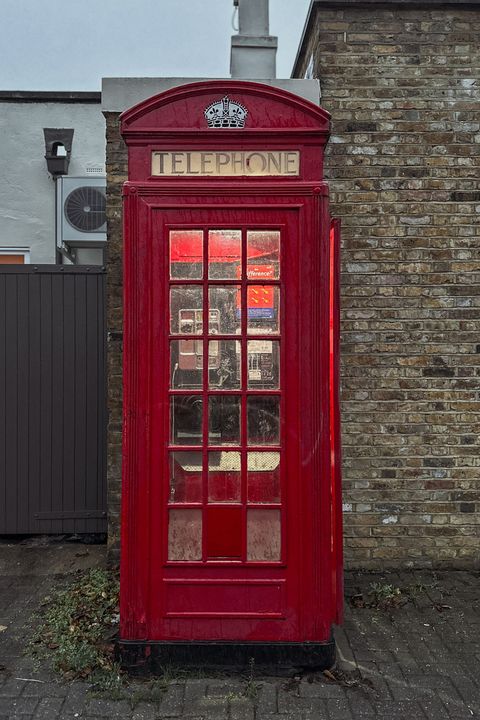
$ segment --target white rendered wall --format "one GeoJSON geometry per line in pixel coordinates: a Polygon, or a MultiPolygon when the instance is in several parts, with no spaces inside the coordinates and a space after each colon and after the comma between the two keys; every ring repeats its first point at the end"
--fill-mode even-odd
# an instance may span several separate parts
{"type": "Polygon", "coordinates": [[[73,128],[74,132],[70,165],[68,175],[73,176],[87,176],[86,170],[88,166],[105,166],[105,122],[99,103],[26,102],[0,102],[0,248],[29,248],[31,264],[56,263],[55,212],[55,182],[47,171],[43,128],[73,128]]]}
{"type": "MultiPolygon", "coordinates": [[[[211,80],[213,78],[136,78],[131,77],[127,78],[102,78],[102,110],[106,112],[122,112],[154,95],[172,88],[200,81],[211,80]]],[[[318,105],[320,98],[320,88],[319,81],[315,79],[263,79],[258,82],[292,92],[318,105]]],[[[229,80],[232,78],[218,78],[222,80],[229,80]]]]}

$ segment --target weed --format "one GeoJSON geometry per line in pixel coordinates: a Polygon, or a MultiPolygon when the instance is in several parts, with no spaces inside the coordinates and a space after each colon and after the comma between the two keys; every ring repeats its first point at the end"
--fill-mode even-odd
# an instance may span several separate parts
{"type": "Polygon", "coordinates": [[[118,579],[112,572],[96,568],[77,575],[69,587],[55,591],[42,602],[42,612],[37,621],[28,650],[34,657],[51,659],[54,669],[69,678],[87,678],[93,682],[95,687],[105,688],[114,693],[121,685],[120,669],[114,662],[111,639],[118,619],[118,579]]]}
{"type": "Polygon", "coordinates": [[[372,597],[372,603],[373,605],[382,609],[395,607],[403,603],[402,592],[400,588],[391,584],[383,583],[371,583],[369,595],[372,597]]]}
{"type": "Polygon", "coordinates": [[[407,603],[410,599],[407,592],[392,584],[381,582],[375,582],[370,584],[370,589],[367,595],[368,600],[360,590],[350,597],[350,603],[353,608],[374,608],[384,610],[394,609],[402,606],[407,603]]]}
{"type": "Polygon", "coordinates": [[[249,668],[243,692],[244,697],[250,699],[253,704],[257,704],[259,692],[261,685],[255,682],[255,662],[254,658],[250,658],[249,663],[249,668]]]}

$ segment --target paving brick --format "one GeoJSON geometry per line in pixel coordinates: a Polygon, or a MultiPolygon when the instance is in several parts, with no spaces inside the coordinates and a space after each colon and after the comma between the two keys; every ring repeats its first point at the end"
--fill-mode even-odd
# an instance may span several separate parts
{"type": "Polygon", "coordinates": [[[209,718],[222,718],[227,716],[229,704],[229,695],[230,693],[225,686],[223,693],[206,695],[211,681],[204,679],[188,679],[185,684],[184,705],[183,715],[204,715],[209,718]]]}
{"type": "Polygon", "coordinates": [[[7,697],[19,697],[21,694],[26,684],[24,681],[19,681],[13,678],[7,678],[4,683],[0,687],[0,698],[7,697]]]}
{"type": "Polygon", "coordinates": [[[348,698],[351,710],[355,718],[359,717],[359,718],[375,716],[375,712],[373,698],[371,701],[370,697],[363,693],[361,689],[356,689],[354,693],[349,694],[348,698]]]}
{"type": "Polygon", "coordinates": [[[322,681],[312,682],[311,683],[303,681],[300,685],[299,690],[300,697],[309,698],[326,698],[345,699],[345,689],[340,685],[333,682],[322,681]]]}
{"type": "Polygon", "coordinates": [[[462,699],[467,703],[472,702],[476,703],[480,703],[480,689],[477,683],[470,682],[466,679],[460,679],[454,678],[452,681],[457,692],[462,699]]]}
{"type": "Polygon", "coordinates": [[[349,705],[347,700],[327,700],[326,706],[327,708],[327,717],[331,720],[353,720],[353,716],[350,710],[349,705]]]}
{"type": "Polygon", "coordinates": [[[423,698],[418,701],[428,719],[429,720],[439,720],[439,718],[449,717],[445,706],[439,698],[434,696],[432,696],[427,698],[423,698]]]}
{"type": "Polygon", "coordinates": [[[64,703],[63,709],[65,712],[80,713],[85,709],[87,703],[90,699],[88,695],[89,685],[76,683],[70,686],[64,703]]]}
{"type": "Polygon", "coordinates": [[[35,720],[53,720],[61,711],[64,700],[63,698],[51,697],[45,697],[40,700],[33,716],[35,720]]]}
{"type": "Polygon", "coordinates": [[[439,692],[438,699],[442,702],[446,709],[448,717],[454,718],[460,720],[470,717],[475,717],[475,715],[480,719],[480,698],[474,703],[464,703],[439,692]]]}
{"type": "Polygon", "coordinates": [[[92,715],[104,716],[111,718],[130,718],[132,714],[131,704],[125,700],[112,700],[104,698],[91,698],[87,703],[86,708],[88,713],[92,715]]]}
{"type": "Polygon", "coordinates": [[[34,712],[35,708],[38,703],[38,699],[17,698],[11,697],[0,698],[0,713],[5,713],[12,716],[23,714],[31,714],[34,712]]]}
{"type": "Polygon", "coordinates": [[[255,708],[253,702],[249,698],[241,697],[235,697],[230,699],[230,720],[254,720],[255,714],[255,708]]]}
{"type": "Polygon", "coordinates": [[[278,705],[279,713],[311,713],[322,713],[326,716],[327,708],[327,701],[325,697],[300,697],[296,695],[279,692],[278,699],[278,705]]]}
{"type": "Polygon", "coordinates": [[[18,715],[23,714],[33,714],[36,708],[39,703],[39,699],[36,697],[21,697],[15,698],[4,699],[0,701],[2,710],[6,707],[6,703],[10,703],[10,713],[18,715]]]}
{"type": "Polygon", "coordinates": [[[261,714],[265,715],[277,713],[278,709],[277,702],[277,696],[278,688],[276,683],[272,682],[263,682],[258,690],[257,707],[257,714],[261,714]]]}
{"type": "Polygon", "coordinates": [[[434,690],[420,686],[413,681],[412,684],[406,683],[402,685],[390,683],[389,687],[394,700],[402,701],[407,700],[415,700],[423,698],[427,698],[437,693],[434,690]]]}
{"type": "Polygon", "coordinates": [[[42,697],[46,696],[51,697],[65,697],[69,692],[69,686],[66,684],[58,682],[26,682],[22,695],[29,697],[42,697]]]}
{"type": "Polygon", "coordinates": [[[137,705],[134,710],[132,716],[132,720],[155,720],[158,715],[158,704],[142,702],[137,705]]]}
{"type": "Polygon", "coordinates": [[[188,703],[185,701],[183,713],[182,717],[188,717],[189,715],[202,716],[209,718],[226,718],[228,714],[229,703],[229,699],[216,696],[208,696],[204,695],[188,703]]]}
{"type": "Polygon", "coordinates": [[[239,680],[232,678],[224,680],[215,679],[207,682],[206,693],[209,696],[215,696],[224,697],[233,694],[242,694],[245,688],[245,683],[239,680]]]}
{"type": "Polygon", "coordinates": [[[168,688],[162,700],[158,714],[161,717],[178,717],[182,714],[185,690],[184,684],[180,683],[181,684],[171,684],[168,688]]]}
{"type": "Polygon", "coordinates": [[[273,714],[265,714],[257,712],[255,716],[255,720],[327,720],[326,711],[320,710],[315,711],[313,715],[307,711],[301,711],[300,709],[291,713],[290,712],[272,715],[273,714]]]}
{"type": "Polygon", "coordinates": [[[414,701],[398,701],[396,702],[383,702],[375,704],[375,710],[379,718],[388,718],[394,720],[404,720],[407,718],[414,720],[420,719],[425,720],[425,717],[421,703],[414,701]]]}

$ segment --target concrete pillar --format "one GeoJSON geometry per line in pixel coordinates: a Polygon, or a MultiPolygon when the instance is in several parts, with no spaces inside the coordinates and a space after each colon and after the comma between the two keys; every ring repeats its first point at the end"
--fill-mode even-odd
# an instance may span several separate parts
{"type": "Polygon", "coordinates": [[[269,12],[268,0],[238,0],[239,31],[237,35],[232,36],[230,70],[232,78],[257,79],[276,78],[276,66],[277,38],[269,35],[269,12]]]}

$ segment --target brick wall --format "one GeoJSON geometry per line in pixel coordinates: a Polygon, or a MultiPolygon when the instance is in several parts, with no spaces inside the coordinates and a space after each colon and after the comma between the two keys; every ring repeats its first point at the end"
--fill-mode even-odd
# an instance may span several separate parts
{"type": "Polygon", "coordinates": [[[122,234],[122,187],[127,178],[127,150],[119,131],[119,113],[104,113],[106,118],[106,135],[107,139],[106,160],[107,184],[107,325],[108,331],[107,342],[108,354],[107,361],[108,383],[108,451],[107,464],[109,525],[108,545],[110,561],[114,564],[119,560],[119,520],[121,489],[121,449],[122,427],[122,315],[123,311],[122,254],[123,249],[122,234]]]}
{"type": "MultiPolygon", "coordinates": [[[[334,9],[324,0],[315,5],[294,74],[302,78],[313,52],[315,77],[321,78],[322,105],[332,113],[333,131],[326,158],[326,171],[332,191],[333,213],[343,221],[342,328],[342,408],[346,562],[349,567],[440,566],[478,566],[480,554],[479,431],[480,287],[478,262],[480,194],[480,12],[459,1],[456,8],[438,3],[370,3],[370,7],[337,2],[334,9]]],[[[109,540],[112,561],[118,557],[121,462],[122,240],[121,229],[121,188],[127,174],[126,148],[119,135],[118,113],[106,113],[107,126],[109,397],[109,540]]]]}
{"type": "Polygon", "coordinates": [[[320,3],[315,5],[294,74],[303,78],[313,53],[314,77],[321,79],[322,105],[333,115],[333,130],[326,161],[334,214],[343,220],[342,307],[342,401],[346,562],[351,566],[471,566],[479,562],[480,509],[478,436],[480,335],[479,331],[480,93],[480,11],[460,1],[457,7],[440,3],[369,3],[320,3]]]}

